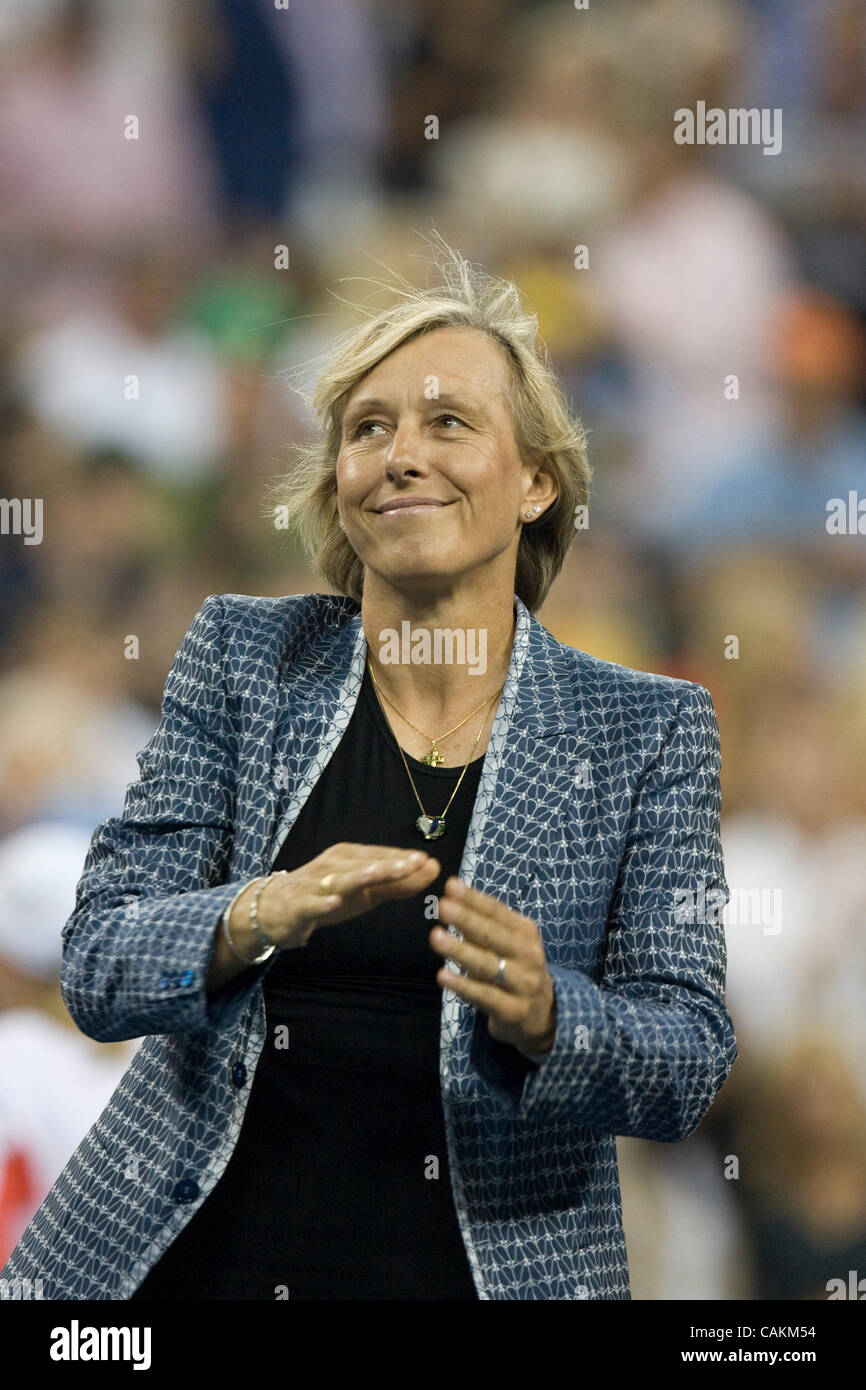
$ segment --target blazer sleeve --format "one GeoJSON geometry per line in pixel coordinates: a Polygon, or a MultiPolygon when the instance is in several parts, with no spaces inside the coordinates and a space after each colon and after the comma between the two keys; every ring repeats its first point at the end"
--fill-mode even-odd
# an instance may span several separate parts
{"type": "Polygon", "coordinates": [[[128,787],[121,816],[107,819],[95,829],[77,888],[74,911],[63,929],[62,996],[72,1018],[84,1033],[100,1042],[119,1041],[158,1033],[195,1032],[230,1025],[241,1011],[265,967],[243,972],[209,1000],[205,988],[219,916],[241,885],[225,882],[234,834],[236,740],[227,709],[222,663],[223,599],[217,595],[205,599],[175,656],[165,684],[160,725],[137,758],[141,777],[128,787]]]}
{"type": "Polygon", "coordinates": [[[704,687],[687,685],[659,754],[641,776],[635,794],[620,867],[609,910],[607,951],[602,977],[598,982],[576,969],[550,965],[557,1007],[556,1037],[543,1065],[530,1070],[510,1092],[518,1118],[564,1119],[609,1133],[663,1141],[679,1141],[694,1131],[718,1093],[738,1055],[734,1031],[724,1000],[726,955],[722,910],[729,896],[720,841],[719,732],[711,696],[704,687]]]}

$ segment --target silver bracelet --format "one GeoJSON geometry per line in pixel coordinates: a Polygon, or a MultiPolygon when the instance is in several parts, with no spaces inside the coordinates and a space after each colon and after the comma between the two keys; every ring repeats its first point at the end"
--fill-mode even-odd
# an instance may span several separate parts
{"type": "Polygon", "coordinates": [[[288,875],[289,871],[285,870],[279,870],[263,878],[257,890],[253,895],[250,907],[249,921],[254,941],[265,950],[284,949],[268,939],[260,924],[258,916],[258,902],[264,888],[271,879],[283,875],[288,875]]]}
{"type": "Polygon", "coordinates": [[[259,964],[268,959],[275,949],[273,945],[253,959],[249,959],[238,952],[232,941],[230,931],[230,918],[233,907],[243,893],[253,884],[264,880],[254,879],[244,884],[229,903],[222,916],[222,925],[224,938],[231,953],[238,961],[247,966],[259,964]]]}

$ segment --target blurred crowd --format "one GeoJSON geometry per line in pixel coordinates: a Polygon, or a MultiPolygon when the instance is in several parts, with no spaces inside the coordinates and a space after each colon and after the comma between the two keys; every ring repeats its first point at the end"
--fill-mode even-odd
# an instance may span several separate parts
{"type": "Polygon", "coordinates": [[[624,1216],[635,1299],[826,1299],[828,1279],[866,1276],[866,363],[866,12],[857,0],[609,0],[582,11],[559,0],[290,0],[4,0],[0,23],[0,499],[41,499],[42,514],[4,510],[0,565],[0,1262],[113,1089],[138,1044],[99,1045],[77,1033],[59,1000],[60,938],[94,824],[119,811],[140,750],[155,728],[170,658],[208,593],[288,594],[322,589],[296,541],[274,530],[261,497],[315,425],[304,400],[319,357],[358,309],[387,300],[388,271],[424,280],[430,229],[525,292],[570,399],[587,424],[595,483],[589,516],[539,617],[560,640],[626,665],[699,681],[712,691],[722,735],[729,999],[741,1060],[697,1133],[678,1146],[619,1140],[624,1216]],[[675,144],[673,112],[702,100],[709,106],[782,109],[783,147],[675,144]]]}

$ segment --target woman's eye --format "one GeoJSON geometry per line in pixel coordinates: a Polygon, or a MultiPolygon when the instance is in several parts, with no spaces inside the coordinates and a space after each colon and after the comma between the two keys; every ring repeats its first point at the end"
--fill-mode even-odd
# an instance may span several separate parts
{"type": "MultiPolygon", "coordinates": [[[[353,438],[362,437],[362,432],[371,426],[385,427],[379,422],[371,419],[361,421],[355,429],[353,438]]],[[[436,424],[446,420],[451,420],[462,426],[464,423],[461,418],[447,411],[436,418],[436,424]]]]}

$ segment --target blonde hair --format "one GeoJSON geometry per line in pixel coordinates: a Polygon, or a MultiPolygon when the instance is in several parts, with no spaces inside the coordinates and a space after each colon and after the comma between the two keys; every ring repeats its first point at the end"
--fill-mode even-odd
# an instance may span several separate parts
{"type": "Polygon", "coordinates": [[[401,287],[385,286],[399,295],[397,301],[336,339],[308,402],[320,422],[321,436],[315,442],[297,446],[293,467],[266,489],[268,518],[278,509],[287,527],[296,531],[315,568],[336,592],[361,600],[365,567],[338,523],[336,463],[341,443],[343,415],[349,393],[387,356],[408,342],[440,328],[466,327],[489,337],[507,352],[512,389],[508,401],[516,443],[523,463],[545,468],[556,480],[559,495],[540,518],[523,529],[517,554],[515,591],[532,613],[539,609],[560,570],[575,533],[575,509],[588,503],[590,476],[584,426],[569,410],[545,344],[539,339],[537,317],[524,304],[516,285],[481,271],[434,233],[440,246],[432,259],[441,276],[438,283],[422,289],[395,275],[401,287]]]}

